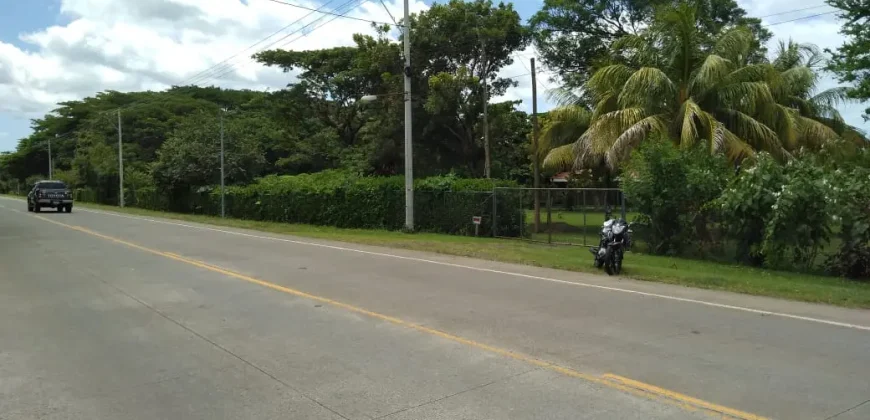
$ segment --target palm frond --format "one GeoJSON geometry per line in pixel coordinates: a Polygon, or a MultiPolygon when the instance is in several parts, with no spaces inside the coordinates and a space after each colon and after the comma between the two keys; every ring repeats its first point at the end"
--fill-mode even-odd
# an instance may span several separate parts
{"type": "Polygon", "coordinates": [[[725,85],[716,90],[716,94],[718,106],[737,110],[752,115],[759,111],[759,107],[770,106],[776,102],[773,97],[770,87],[767,83],[761,82],[743,82],[725,85]]]}
{"type": "Polygon", "coordinates": [[[699,136],[698,129],[696,125],[696,119],[700,117],[702,113],[701,108],[693,101],[691,99],[684,101],[678,112],[677,117],[673,122],[680,125],[677,129],[679,136],[681,147],[690,147],[694,145],[699,136]]]}
{"type": "Polygon", "coordinates": [[[714,150],[717,152],[725,153],[730,161],[735,161],[754,156],[755,151],[750,145],[743,141],[736,135],[719,122],[714,129],[714,139],[713,137],[714,150]]]}
{"type": "Polygon", "coordinates": [[[783,96],[787,96],[791,95],[795,96],[806,97],[812,90],[818,81],[818,74],[809,68],[804,66],[799,66],[790,68],[780,73],[782,84],[780,91],[783,96]]]}
{"type": "Polygon", "coordinates": [[[774,130],[778,136],[782,145],[788,150],[793,150],[798,146],[797,119],[797,110],[784,106],[780,104],[776,104],[774,109],[775,111],[775,116],[769,124],[770,128],[774,130]]]}
{"type": "Polygon", "coordinates": [[[753,40],[753,36],[750,30],[744,27],[736,27],[727,31],[720,36],[713,48],[713,54],[726,58],[735,63],[741,63],[746,60],[752,47],[753,40]]]}
{"type": "Polygon", "coordinates": [[[593,121],[597,120],[600,116],[612,111],[618,110],[618,103],[617,98],[619,97],[615,94],[611,94],[601,98],[592,111],[591,119],[593,121]]]}
{"type": "Polygon", "coordinates": [[[633,73],[626,81],[623,86],[618,98],[618,102],[621,107],[645,107],[649,109],[660,109],[664,107],[668,100],[675,97],[676,93],[676,87],[664,72],[659,69],[650,67],[644,67],[633,73]]]}
{"type": "Polygon", "coordinates": [[[810,118],[799,116],[798,119],[798,125],[800,132],[802,142],[809,147],[817,149],[827,142],[837,139],[840,136],[831,128],[823,123],[810,118]]]}
{"type": "Polygon", "coordinates": [[[728,110],[723,112],[728,116],[726,121],[720,120],[728,130],[734,133],[741,139],[752,146],[758,151],[765,151],[770,153],[775,156],[784,157],[787,153],[783,147],[776,133],[766,125],[751,116],[736,110],[728,110]]]}
{"type": "Polygon", "coordinates": [[[645,139],[652,133],[657,132],[662,133],[666,132],[666,114],[659,114],[644,118],[626,129],[613,143],[605,155],[607,165],[612,168],[616,168],[621,161],[628,157],[632,149],[645,139]]]}
{"type": "Polygon", "coordinates": [[[704,96],[705,92],[721,82],[732,72],[733,62],[714,54],[707,56],[702,65],[694,75],[689,85],[689,91],[692,96],[704,96]]]}
{"type": "Polygon", "coordinates": [[[613,64],[602,68],[595,72],[586,83],[586,87],[596,102],[609,95],[618,94],[627,81],[635,71],[627,66],[619,64],[613,64]]]}
{"type": "Polygon", "coordinates": [[[549,89],[546,94],[549,100],[561,106],[581,105],[584,101],[582,94],[576,90],[566,87],[557,87],[559,88],[549,89]]]}
{"type": "Polygon", "coordinates": [[[831,108],[841,105],[850,103],[856,101],[848,96],[848,87],[834,87],[818,93],[812,96],[810,100],[813,104],[831,108]]]}
{"type": "Polygon", "coordinates": [[[727,77],[723,83],[728,84],[747,82],[767,82],[773,80],[778,77],[778,72],[770,64],[751,64],[753,65],[740,66],[734,69],[727,77]]]}
{"type": "Polygon", "coordinates": [[[575,158],[573,151],[575,145],[571,144],[568,144],[551,149],[542,160],[541,168],[548,172],[557,172],[570,170],[574,164],[575,158]]]}
{"type": "Polygon", "coordinates": [[[574,145],[575,166],[580,167],[585,163],[604,157],[618,137],[627,129],[646,117],[646,111],[641,108],[628,108],[609,112],[600,116],[594,120],[589,128],[574,145]]]}
{"type": "Polygon", "coordinates": [[[660,64],[661,58],[657,50],[654,46],[655,35],[651,33],[641,35],[631,34],[620,37],[610,45],[613,51],[623,58],[636,65],[647,66],[655,66],[660,64]]]}
{"type": "Polygon", "coordinates": [[[587,130],[591,123],[591,112],[585,108],[578,106],[567,106],[554,109],[547,113],[548,120],[543,129],[539,138],[539,148],[542,152],[565,144],[574,142],[587,130]]]}

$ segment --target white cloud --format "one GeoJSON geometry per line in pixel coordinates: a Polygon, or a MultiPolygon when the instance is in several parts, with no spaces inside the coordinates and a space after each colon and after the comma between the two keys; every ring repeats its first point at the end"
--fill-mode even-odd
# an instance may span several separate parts
{"type": "MultiPolygon", "coordinates": [[[[85,97],[107,89],[126,91],[165,88],[173,84],[185,84],[195,81],[201,85],[217,84],[224,87],[262,89],[284,87],[292,77],[273,68],[266,68],[249,60],[251,52],[265,48],[315,49],[352,44],[352,33],[373,33],[369,23],[325,15],[282,5],[266,0],[116,0],[60,0],[60,11],[68,22],[19,36],[29,47],[23,50],[9,43],[0,42],[0,111],[17,117],[37,117],[53,108],[57,102],[85,97]],[[231,59],[217,70],[199,74],[204,70],[249,47],[297,19],[302,21],[231,59]],[[301,31],[280,41],[274,41],[294,31],[301,31]]],[[[835,16],[828,16],[771,26],[776,39],[793,39],[800,42],[812,42],[822,47],[835,48],[843,42],[835,16]]],[[[531,80],[528,74],[528,59],[536,54],[532,47],[515,54],[515,62],[501,71],[500,76],[515,76],[518,86],[495,100],[522,100],[524,110],[531,111],[531,80]]],[[[740,2],[754,17],[820,5],[820,0],[753,0],[740,2]]],[[[386,22],[392,20],[378,0],[369,0],[360,5],[337,10],[359,18],[386,22]]],[[[539,111],[553,107],[546,94],[549,87],[556,87],[551,74],[539,68],[538,87],[539,111]]],[[[765,23],[773,23],[832,10],[820,8],[765,18],[765,23]]],[[[842,109],[849,123],[869,128],[859,117],[864,106],[853,105],[842,109]]],[[[402,15],[402,0],[387,0],[393,17],[402,15]]],[[[415,12],[428,8],[421,0],[415,0],[410,8],[415,12]]],[[[298,4],[318,9],[320,4],[307,0],[292,0],[298,4]]],[[[826,87],[837,84],[829,75],[822,84],[826,87]]],[[[335,4],[358,5],[335,0],[335,4]]],[[[337,7],[330,2],[327,10],[337,7]]]]}
{"type": "MultiPolygon", "coordinates": [[[[284,87],[292,78],[277,69],[263,67],[249,59],[252,53],[265,48],[314,49],[352,44],[352,33],[373,33],[369,23],[335,17],[278,4],[265,0],[251,0],[246,4],[236,0],[60,0],[60,10],[70,23],[50,27],[18,37],[30,47],[24,51],[9,43],[0,43],[0,112],[38,116],[52,109],[57,102],[89,96],[104,90],[128,91],[166,88],[174,84],[219,85],[225,87],[262,89],[284,87]],[[236,54],[240,53],[219,67],[202,74],[207,69],[236,54]],[[282,30],[286,25],[298,20],[296,24],[282,30]],[[271,38],[252,46],[272,34],[271,38]]],[[[365,19],[389,22],[390,17],[379,2],[371,1],[358,6],[356,2],[337,2],[351,7],[331,6],[324,9],[365,19]]],[[[394,15],[402,12],[402,2],[395,0],[389,6],[394,15]]],[[[421,1],[414,1],[411,7],[415,13],[428,7],[421,1]]],[[[319,9],[320,4],[296,0],[297,4],[319,9]]]]}

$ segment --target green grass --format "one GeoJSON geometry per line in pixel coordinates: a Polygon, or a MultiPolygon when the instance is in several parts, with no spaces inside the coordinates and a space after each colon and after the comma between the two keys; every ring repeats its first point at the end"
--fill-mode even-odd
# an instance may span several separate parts
{"type": "MultiPolygon", "coordinates": [[[[586,248],[569,246],[552,246],[515,240],[467,237],[425,233],[408,234],[390,231],[350,229],[220,218],[207,216],[157,212],[147,210],[81,203],[79,206],[146,216],[158,217],[291,235],[430,252],[575,271],[601,273],[592,266],[592,257],[586,248]]],[[[870,284],[823,276],[775,271],[704,261],[630,253],[626,257],[623,275],[634,279],[764,296],[858,308],[870,308],[870,284]]]]}

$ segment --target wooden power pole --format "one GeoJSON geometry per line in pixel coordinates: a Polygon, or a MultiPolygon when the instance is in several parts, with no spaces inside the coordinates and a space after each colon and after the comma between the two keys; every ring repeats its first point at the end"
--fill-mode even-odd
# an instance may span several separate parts
{"type": "Polygon", "coordinates": [[[539,129],[537,115],[537,91],[536,78],[535,59],[531,58],[530,64],[532,89],[532,122],[533,126],[532,141],[532,148],[534,185],[534,227],[535,233],[539,233],[540,221],[540,197],[539,193],[540,183],[540,177],[538,141],[539,129]]]}

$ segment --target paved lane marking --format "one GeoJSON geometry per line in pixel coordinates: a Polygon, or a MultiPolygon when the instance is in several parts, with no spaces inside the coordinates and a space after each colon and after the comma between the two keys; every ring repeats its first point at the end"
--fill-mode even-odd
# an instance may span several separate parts
{"type": "Polygon", "coordinates": [[[766,420],[766,418],[753,414],[715,404],[673,391],[610,374],[598,376],[584,373],[524,354],[493,346],[393,317],[328,298],[315,295],[273,283],[173,253],[158,250],[99,233],[83,227],[71,225],[40,216],[32,215],[38,219],[112,242],[152,254],[164,257],[288,294],[323,303],[414,330],[502,356],[517,360],[567,376],[585,380],[597,384],[653,400],[666,402],[689,411],[699,411],[727,418],[750,420],[766,420]]]}
{"type": "Polygon", "coordinates": [[[414,257],[403,256],[389,253],[369,251],[353,248],[269,236],[257,235],[215,228],[156,219],[87,209],[81,209],[87,212],[170,225],[217,232],[240,236],[343,251],[438,265],[536,280],[581,287],[593,288],[597,289],[663,299],[751,313],[767,316],[773,316],[865,331],[870,331],[870,326],[841,322],[825,319],[726,304],[694,299],[608,286],[572,281],[563,280],[527,274],[484,268],[414,257]]]}

